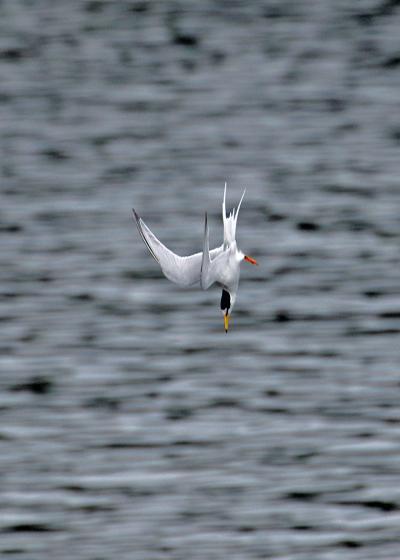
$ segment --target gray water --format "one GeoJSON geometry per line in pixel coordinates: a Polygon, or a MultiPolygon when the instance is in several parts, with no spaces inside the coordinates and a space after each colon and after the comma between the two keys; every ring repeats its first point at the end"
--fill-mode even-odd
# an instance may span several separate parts
{"type": "Polygon", "coordinates": [[[274,559],[297,560],[397,560],[400,556],[400,347],[400,151],[400,7],[396,1],[285,1],[221,2],[2,0],[0,4],[0,232],[1,236],[0,351],[0,558],[103,560],[274,559]],[[238,222],[239,247],[259,261],[258,268],[243,264],[240,289],[228,336],[224,332],[219,306],[220,290],[181,289],[166,280],[146,250],[131,219],[132,205],[167,245],[182,255],[201,250],[204,214],[208,210],[213,244],[222,241],[220,209],[225,179],[230,207],[236,204],[244,187],[248,188],[238,222]]]}

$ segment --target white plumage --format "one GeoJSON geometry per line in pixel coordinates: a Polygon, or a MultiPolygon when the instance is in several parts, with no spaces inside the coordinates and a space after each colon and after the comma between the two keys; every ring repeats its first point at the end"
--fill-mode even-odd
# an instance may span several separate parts
{"type": "Polygon", "coordinates": [[[232,210],[227,217],[226,212],[226,183],[225,183],[222,212],[224,232],[222,245],[210,251],[209,246],[209,234],[207,213],[205,217],[205,227],[203,245],[203,251],[187,256],[179,256],[166,247],[153,233],[133,208],[133,215],[141,236],[150,253],[159,264],[165,276],[171,281],[183,286],[188,286],[200,282],[202,289],[208,289],[212,284],[216,283],[222,287],[221,309],[224,315],[225,330],[228,330],[229,317],[236,300],[240,274],[240,264],[244,259],[253,264],[257,264],[255,260],[245,255],[237,248],[236,237],[236,230],[238,215],[245,191],[243,193],[237,208],[232,210]]]}

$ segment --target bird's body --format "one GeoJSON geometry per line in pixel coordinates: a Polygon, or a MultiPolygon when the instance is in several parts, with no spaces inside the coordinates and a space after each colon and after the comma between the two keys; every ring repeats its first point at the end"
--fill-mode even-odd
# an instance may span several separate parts
{"type": "Polygon", "coordinates": [[[134,218],[141,236],[150,253],[159,264],[165,276],[171,281],[183,286],[188,286],[200,282],[202,289],[208,289],[214,282],[222,287],[221,308],[224,315],[225,330],[228,330],[229,317],[235,302],[240,278],[240,264],[244,259],[253,264],[257,264],[255,260],[245,255],[237,248],[236,237],[236,227],[239,210],[243,199],[244,192],[236,210],[232,211],[228,217],[226,213],[226,184],[225,186],[222,211],[224,230],[224,237],[222,245],[210,251],[209,246],[209,235],[207,213],[205,217],[205,230],[203,244],[203,251],[184,257],[177,255],[163,245],[133,209],[134,218]]]}

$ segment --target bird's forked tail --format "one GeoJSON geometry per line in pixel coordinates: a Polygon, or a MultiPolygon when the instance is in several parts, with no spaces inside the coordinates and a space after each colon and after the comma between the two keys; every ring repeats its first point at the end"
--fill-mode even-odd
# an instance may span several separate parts
{"type": "Polygon", "coordinates": [[[238,216],[242,201],[245,195],[246,189],[244,190],[239,203],[236,209],[234,208],[227,217],[226,210],[226,188],[227,184],[225,183],[224,191],[224,195],[222,205],[222,212],[224,231],[224,245],[229,245],[236,241],[236,228],[238,216]]]}

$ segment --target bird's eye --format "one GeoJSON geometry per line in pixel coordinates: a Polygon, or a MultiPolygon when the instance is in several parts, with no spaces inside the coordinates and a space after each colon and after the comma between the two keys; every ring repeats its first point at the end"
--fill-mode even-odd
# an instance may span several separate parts
{"type": "Polygon", "coordinates": [[[222,292],[221,301],[221,305],[220,303],[221,310],[229,309],[230,307],[230,293],[223,289],[222,292]]]}

